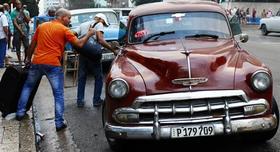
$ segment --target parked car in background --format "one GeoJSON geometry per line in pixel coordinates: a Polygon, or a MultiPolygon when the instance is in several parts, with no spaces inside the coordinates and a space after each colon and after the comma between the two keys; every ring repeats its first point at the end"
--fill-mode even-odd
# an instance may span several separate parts
{"type": "Polygon", "coordinates": [[[128,16],[130,12],[133,8],[112,8],[117,14],[118,17],[127,16],[128,16]]]}
{"type": "MultiPolygon", "coordinates": [[[[104,39],[108,42],[110,43],[114,41],[118,41],[119,35],[120,33],[121,35],[119,28],[119,20],[115,11],[111,9],[103,8],[89,8],[87,9],[80,9],[70,10],[71,15],[72,15],[71,19],[71,23],[70,28],[73,29],[78,28],[80,24],[85,22],[92,21],[93,21],[94,17],[97,13],[101,13],[105,14],[107,18],[110,25],[108,26],[110,27],[105,27],[104,32],[104,39]]],[[[104,48],[103,47],[102,62],[111,62],[115,57],[113,53],[111,51],[104,48]]],[[[70,49],[72,48],[71,46],[70,49]]]]}
{"type": "Polygon", "coordinates": [[[123,47],[114,61],[106,79],[106,100],[103,107],[103,119],[105,134],[111,148],[120,151],[128,139],[135,142],[139,139],[150,140],[171,140],[209,136],[225,136],[229,138],[233,135],[255,140],[265,141],[271,139],[277,132],[279,121],[279,113],[277,103],[273,95],[272,73],[267,66],[239,46],[239,42],[245,42],[249,39],[247,34],[240,34],[240,27],[238,20],[229,20],[224,9],[216,3],[207,1],[195,2],[160,2],[141,5],[132,10],[129,17],[127,33],[123,47]],[[234,35],[240,35],[240,40],[235,40],[234,35]]]}
{"type": "Polygon", "coordinates": [[[280,8],[279,10],[276,14],[276,15],[269,18],[263,18],[260,20],[260,24],[259,28],[261,31],[263,35],[267,35],[272,32],[276,32],[279,33],[280,31],[280,8]]]}
{"type": "Polygon", "coordinates": [[[112,8],[117,14],[117,15],[121,22],[125,25],[127,25],[128,18],[130,11],[134,8],[112,8]]]}

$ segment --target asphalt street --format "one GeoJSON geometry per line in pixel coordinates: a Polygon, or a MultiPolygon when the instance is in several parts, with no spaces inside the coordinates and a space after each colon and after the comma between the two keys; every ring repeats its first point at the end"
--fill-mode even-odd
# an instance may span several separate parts
{"type": "MultiPolygon", "coordinates": [[[[65,117],[69,127],[67,128],[65,132],[56,133],[54,123],[54,111],[53,104],[54,104],[50,86],[47,82],[46,78],[43,78],[34,101],[38,115],[41,132],[45,134],[44,140],[40,142],[39,146],[41,152],[51,152],[55,151],[62,152],[67,151],[98,152],[111,152],[104,135],[102,127],[101,113],[102,109],[100,108],[93,108],[92,103],[93,86],[94,82],[92,75],[88,80],[86,88],[86,104],[84,108],[76,108],[76,87],[69,87],[65,88],[65,117]]],[[[200,152],[198,151],[225,152],[280,152],[280,132],[278,131],[277,135],[271,140],[265,143],[258,143],[242,142],[237,138],[230,140],[218,138],[213,138],[205,140],[188,140],[181,142],[171,142],[165,141],[160,143],[154,142],[142,142],[135,146],[127,146],[131,149],[127,151],[145,150],[148,151],[154,150],[159,151],[165,151],[169,150],[174,151],[191,151],[200,152]]],[[[255,28],[257,27],[249,27],[243,28],[243,32],[249,34],[249,42],[240,45],[254,55],[261,59],[267,66],[271,68],[273,74],[274,88],[274,94],[279,106],[280,104],[280,72],[279,63],[280,55],[279,51],[280,45],[280,34],[271,34],[265,37],[261,35],[260,31],[255,28]]],[[[67,82],[70,81],[70,75],[68,75],[67,82]]]]}

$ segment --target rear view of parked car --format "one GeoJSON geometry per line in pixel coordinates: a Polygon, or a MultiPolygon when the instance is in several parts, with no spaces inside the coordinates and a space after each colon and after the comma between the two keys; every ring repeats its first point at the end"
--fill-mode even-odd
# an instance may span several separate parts
{"type": "MultiPolygon", "coordinates": [[[[82,9],[70,10],[71,16],[72,14],[71,21],[71,27],[69,28],[73,29],[78,28],[81,23],[87,22],[89,21],[93,21],[94,17],[97,13],[101,13],[105,14],[107,18],[110,25],[108,26],[110,27],[105,27],[104,32],[104,39],[108,42],[110,43],[114,41],[118,41],[119,35],[119,19],[117,18],[117,14],[112,9],[102,8],[90,8],[88,9],[82,9]]],[[[103,51],[102,58],[102,62],[111,62],[115,57],[113,53],[111,51],[104,48],[103,51]]]]}
{"type": "Polygon", "coordinates": [[[125,146],[124,141],[137,139],[150,140],[169,140],[210,136],[225,136],[230,138],[234,135],[248,138],[252,140],[259,140],[263,141],[271,139],[277,132],[279,120],[279,113],[277,103],[273,95],[272,73],[262,62],[240,47],[238,43],[248,41],[248,36],[240,33],[240,25],[227,17],[225,10],[215,3],[209,2],[160,2],[138,6],[130,12],[127,33],[123,47],[117,57],[113,62],[111,69],[106,78],[106,101],[103,107],[103,118],[105,134],[111,149],[118,150],[125,146]],[[240,41],[233,39],[236,34],[240,34],[240,41]]]}
{"type": "Polygon", "coordinates": [[[276,15],[269,18],[264,18],[260,20],[260,25],[259,27],[263,35],[268,35],[268,34],[273,32],[278,33],[280,33],[280,8],[279,10],[276,14],[276,15]]]}

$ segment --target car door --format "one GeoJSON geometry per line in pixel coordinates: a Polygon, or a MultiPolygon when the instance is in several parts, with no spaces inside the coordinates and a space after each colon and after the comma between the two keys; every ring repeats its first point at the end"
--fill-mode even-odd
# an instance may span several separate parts
{"type": "Polygon", "coordinates": [[[279,10],[275,17],[275,27],[276,31],[280,32],[280,25],[279,27],[280,23],[280,10],[279,10]]]}
{"type": "Polygon", "coordinates": [[[279,27],[280,23],[280,12],[279,10],[275,16],[271,18],[271,31],[275,31],[280,32],[280,25],[279,27]]]}

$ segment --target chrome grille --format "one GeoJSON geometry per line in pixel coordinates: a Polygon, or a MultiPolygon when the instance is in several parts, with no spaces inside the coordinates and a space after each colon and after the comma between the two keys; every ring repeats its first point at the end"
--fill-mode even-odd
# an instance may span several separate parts
{"type": "Polygon", "coordinates": [[[227,103],[229,107],[229,115],[231,118],[238,117],[244,117],[244,110],[243,105],[247,102],[238,96],[235,97],[213,98],[207,99],[209,98],[201,99],[192,99],[177,101],[179,100],[170,101],[166,102],[164,101],[160,101],[152,102],[154,101],[145,102],[141,103],[136,109],[139,113],[140,123],[145,124],[151,124],[154,119],[155,108],[157,107],[157,110],[159,114],[159,123],[171,123],[176,121],[176,123],[180,122],[184,123],[198,121],[207,121],[220,120],[225,117],[225,104],[227,103]]]}

